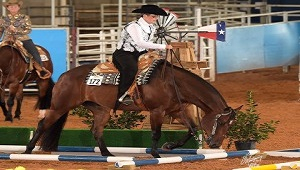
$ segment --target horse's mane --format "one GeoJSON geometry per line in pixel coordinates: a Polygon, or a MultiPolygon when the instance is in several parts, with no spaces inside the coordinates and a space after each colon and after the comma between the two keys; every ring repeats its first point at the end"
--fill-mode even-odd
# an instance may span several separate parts
{"type": "MultiPolygon", "coordinates": [[[[213,86],[208,82],[198,75],[190,71],[178,66],[174,65],[173,65],[169,62],[165,60],[161,60],[157,65],[154,70],[152,75],[151,76],[158,76],[158,74],[155,74],[157,70],[158,71],[160,68],[163,72],[164,67],[163,66],[165,63],[166,61],[166,67],[168,67],[170,69],[174,69],[184,73],[199,81],[200,82],[206,87],[211,90],[215,93],[219,95],[225,103],[225,101],[223,97],[215,87],[213,86]]],[[[153,77],[150,77],[150,80],[151,82],[151,78],[153,77]]]]}

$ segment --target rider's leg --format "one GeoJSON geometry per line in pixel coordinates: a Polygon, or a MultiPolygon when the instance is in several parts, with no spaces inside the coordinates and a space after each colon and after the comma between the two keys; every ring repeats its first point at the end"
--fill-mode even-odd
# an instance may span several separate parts
{"type": "Polygon", "coordinates": [[[43,63],[42,62],[38,51],[36,47],[32,41],[33,40],[30,39],[22,41],[24,47],[33,57],[36,62],[39,63],[41,67],[43,67],[43,63]]]}
{"type": "Polygon", "coordinates": [[[118,92],[118,96],[117,96],[120,102],[124,102],[125,100],[129,102],[132,101],[129,96],[126,95],[126,93],[129,88],[132,84],[135,78],[138,68],[137,64],[138,60],[138,57],[134,56],[132,53],[123,51],[122,50],[120,51],[116,51],[113,55],[113,62],[118,70],[120,71],[120,79],[118,92]]]}

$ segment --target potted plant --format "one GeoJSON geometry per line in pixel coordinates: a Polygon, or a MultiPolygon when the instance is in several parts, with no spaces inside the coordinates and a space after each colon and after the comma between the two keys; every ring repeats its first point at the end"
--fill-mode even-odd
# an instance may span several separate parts
{"type": "Polygon", "coordinates": [[[247,95],[247,104],[248,108],[244,111],[239,111],[236,116],[236,119],[232,126],[229,129],[227,133],[227,138],[229,139],[228,148],[234,143],[236,147],[237,150],[242,150],[255,149],[255,144],[260,142],[269,138],[269,134],[275,132],[276,128],[276,125],[280,122],[272,120],[268,122],[262,123],[258,122],[260,121],[260,114],[256,112],[256,107],[257,105],[253,98],[253,92],[248,90],[247,95]]]}
{"type": "MultiPolygon", "coordinates": [[[[121,114],[114,116],[111,117],[108,123],[105,127],[107,129],[131,129],[137,127],[141,121],[142,122],[145,118],[145,116],[141,114],[138,114],[141,112],[133,111],[123,111],[121,114]]],[[[84,118],[82,121],[83,123],[88,125],[90,127],[92,126],[93,120],[93,116],[91,112],[83,106],[81,104],[80,106],[72,110],[71,115],[77,115],[82,118],[84,118]]]]}

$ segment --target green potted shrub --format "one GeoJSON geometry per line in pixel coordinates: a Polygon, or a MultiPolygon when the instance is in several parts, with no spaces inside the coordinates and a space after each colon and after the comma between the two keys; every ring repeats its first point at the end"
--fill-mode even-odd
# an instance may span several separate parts
{"type": "MultiPolygon", "coordinates": [[[[145,118],[145,116],[141,114],[138,114],[141,112],[133,111],[124,111],[121,114],[114,116],[111,117],[108,123],[105,127],[107,129],[131,129],[137,127],[141,121],[142,122],[145,118]]],[[[90,127],[92,126],[93,120],[93,116],[91,112],[83,106],[82,105],[72,110],[71,115],[77,115],[81,118],[85,118],[82,121],[83,123],[88,125],[90,127]]]]}
{"type": "Polygon", "coordinates": [[[275,132],[276,128],[276,125],[280,122],[272,120],[268,122],[262,123],[258,122],[260,121],[260,114],[256,112],[256,107],[257,105],[253,98],[253,92],[248,90],[247,95],[247,103],[248,109],[247,107],[245,111],[239,111],[236,116],[236,119],[232,126],[229,129],[227,133],[227,138],[229,139],[228,148],[234,143],[236,147],[237,150],[242,150],[255,149],[255,144],[260,142],[269,138],[269,134],[275,132]]]}
{"type": "MultiPolygon", "coordinates": [[[[105,127],[103,135],[104,135],[105,141],[108,147],[151,147],[152,143],[151,137],[152,133],[151,129],[141,129],[138,127],[145,118],[145,115],[141,114],[137,111],[123,111],[123,112],[111,117],[108,123],[105,127]]],[[[96,142],[92,134],[89,130],[85,129],[64,129],[60,139],[60,145],[69,146],[97,146],[96,142]]],[[[172,130],[167,129],[162,131],[161,138],[158,145],[162,145],[166,142],[178,140],[181,137],[185,136],[187,131],[185,130],[172,130]]],[[[78,116],[82,118],[82,122],[91,128],[93,121],[93,116],[91,112],[83,106],[80,106],[72,110],[71,115],[78,116]]],[[[203,145],[196,140],[189,140],[182,148],[198,148],[203,145]]]]}

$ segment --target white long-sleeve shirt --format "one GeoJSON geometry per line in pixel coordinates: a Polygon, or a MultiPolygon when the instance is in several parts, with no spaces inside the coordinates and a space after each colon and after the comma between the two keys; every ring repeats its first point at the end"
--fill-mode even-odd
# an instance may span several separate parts
{"type": "Polygon", "coordinates": [[[119,42],[118,43],[117,49],[122,49],[125,51],[130,51],[132,52],[136,50],[140,52],[145,50],[152,49],[158,49],[162,50],[166,48],[166,44],[157,44],[152,42],[151,40],[153,39],[155,31],[155,27],[151,24],[148,24],[142,17],[135,21],[131,22],[125,26],[121,33],[121,38],[119,42]]]}

